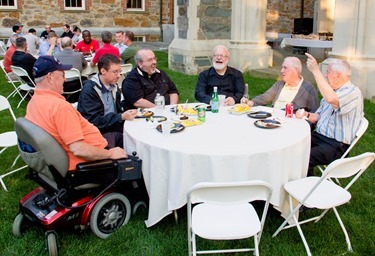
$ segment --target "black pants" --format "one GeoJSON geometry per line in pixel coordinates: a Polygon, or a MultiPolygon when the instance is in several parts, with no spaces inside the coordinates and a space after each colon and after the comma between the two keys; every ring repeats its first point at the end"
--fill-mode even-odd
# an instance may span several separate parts
{"type": "Polygon", "coordinates": [[[340,158],[345,152],[348,149],[349,145],[337,141],[337,140],[329,138],[318,133],[314,131],[311,135],[311,148],[309,165],[308,172],[308,176],[313,176],[313,171],[315,166],[322,165],[328,165],[333,161],[340,158]]]}

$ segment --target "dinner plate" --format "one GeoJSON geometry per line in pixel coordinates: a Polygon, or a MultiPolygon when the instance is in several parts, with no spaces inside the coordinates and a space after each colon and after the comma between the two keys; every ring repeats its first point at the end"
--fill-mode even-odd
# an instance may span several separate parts
{"type": "MultiPolygon", "coordinates": [[[[171,133],[175,133],[183,131],[185,128],[186,127],[181,124],[177,123],[173,123],[173,127],[171,129],[171,133]]],[[[160,124],[155,128],[160,132],[162,132],[162,125],[160,124]]]]}
{"type": "Polygon", "coordinates": [[[200,107],[205,107],[206,109],[206,111],[211,111],[211,105],[209,105],[201,104],[194,107],[195,111],[196,110],[200,107]]]}
{"type": "Polygon", "coordinates": [[[138,115],[134,117],[136,118],[148,118],[154,115],[154,112],[147,110],[145,111],[143,111],[137,114],[138,115]]]}
{"type": "Polygon", "coordinates": [[[168,119],[164,116],[153,116],[155,115],[151,116],[145,119],[148,121],[153,122],[156,120],[158,122],[162,122],[167,120],[168,119]]]}
{"type": "Polygon", "coordinates": [[[257,119],[264,119],[272,116],[272,114],[268,112],[264,111],[255,111],[257,112],[252,112],[247,114],[249,117],[257,119]]]}
{"type": "Polygon", "coordinates": [[[261,120],[256,120],[254,123],[254,125],[260,128],[269,129],[271,129],[276,128],[281,126],[281,123],[277,121],[270,119],[265,119],[261,120]]]}

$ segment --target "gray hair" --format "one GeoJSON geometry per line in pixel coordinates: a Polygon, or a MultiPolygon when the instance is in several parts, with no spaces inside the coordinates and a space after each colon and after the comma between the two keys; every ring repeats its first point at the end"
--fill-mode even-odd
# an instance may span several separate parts
{"type": "Polygon", "coordinates": [[[16,42],[16,40],[19,36],[19,34],[15,34],[10,37],[10,42],[13,44],[17,43],[16,42]]]}
{"type": "Polygon", "coordinates": [[[135,61],[137,64],[142,61],[142,59],[144,52],[148,51],[152,51],[152,50],[148,48],[145,48],[138,50],[134,57],[135,61]]]}
{"type": "Polygon", "coordinates": [[[61,46],[62,48],[71,47],[72,45],[72,39],[69,37],[63,37],[61,40],[61,46]]]}
{"type": "Polygon", "coordinates": [[[37,84],[41,82],[45,79],[47,75],[44,76],[36,78],[34,78],[35,83],[37,84]]]}
{"type": "Polygon", "coordinates": [[[302,72],[302,64],[300,60],[296,57],[286,57],[284,60],[284,62],[289,62],[292,66],[292,67],[296,69],[299,74],[303,73],[302,72]]]}
{"type": "Polygon", "coordinates": [[[339,73],[345,75],[349,77],[351,76],[351,67],[349,63],[345,60],[337,59],[335,59],[329,64],[328,68],[329,66],[330,71],[339,73]]]}

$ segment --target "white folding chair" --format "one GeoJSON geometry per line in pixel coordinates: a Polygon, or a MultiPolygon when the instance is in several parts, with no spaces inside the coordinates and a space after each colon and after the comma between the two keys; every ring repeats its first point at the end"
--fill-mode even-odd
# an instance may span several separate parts
{"type": "MultiPolygon", "coordinates": [[[[368,127],[369,123],[367,119],[364,117],[362,117],[359,128],[358,129],[355,135],[355,137],[349,147],[342,156],[341,159],[345,158],[349,153],[351,150],[359,140],[366,131],[368,127]]],[[[318,166],[318,168],[322,173],[326,167],[325,165],[321,165],[323,166],[318,166]]],[[[340,183],[338,179],[335,179],[335,180],[339,185],[340,183]]]]}
{"type": "Polygon", "coordinates": [[[259,255],[259,244],[267,213],[272,192],[271,186],[264,181],[254,180],[256,181],[235,182],[225,183],[205,182],[199,183],[194,186],[188,191],[187,199],[188,231],[189,255],[212,253],[218,253],[241,252],[254,251],[254,255],[259,255]],[[247,248],[197,251],[196,242],[196,235],[202,238],[212,240],[234,240],[254,237],[254,248],[247,248]],[[255,200],[261,200],[265,201],[263,212],[260,219],[253,206],[249,203],[255,200]]]}
{"type": "MultiPolygon", "coordinates": [[[[1,147],[0,154],[1,154],[8,148],[13,146],[17,146],[18,142],[17,140],[17,136],[15,131],[8,131],[10,132],[5,132],[0,134],[0,149],[1,147]]],[[[3,96],[0,95],[0,111],[2,111],[8,109],[14,121],[16,120],[16,118],[8,100],[3,96]]],[[[7,189],[3,180],[3,178],[11,174],[23,169],[27,167],[27,165],[24,166],[19,168],[11,171],[7,173],[3,174],[0,175],[0,182],[3,188],[7,191],[7,189]]],[[[19,159],[20,155],[18,155],[15,159],[11,167],[12,168],[14,167],[18,159],[19,159]]],[[[5,117],[3,116],[3,114],[1,118],[5,117]]]]}
{"type": "Polygon", "coordinates": [[[364,153],[358,156],[336,160],[327,166],[321,177],[312,176],[289,182],[284,185],[285,190],[289,193],[289,203],[292,211],[282,224],[273,235],[274,238],[281,230],[296,226],[299,232],[308,255],[312,255],[300,225],[313,221],[317,222],[332,208],[344,233],[349,251],[353,251],[348,234],[336,208],[338,206],[345,204],[351,199],[351,194],[347,191],[375,159],[375,153],[364,153]],[[320,215],[306,220],[299,221],[296,215],[302,205],[308,208],[315,208],[324,210],[320,215]],[[345,187],[340,186],[330,180],[332,178],[348,178],[353,177],[345,187]],[[293,209],[293,201],[294,199],[298,201],[298,205],[293,209]],[[292,217],[294,221],[294,224],[287,224],[292,217]]]}
{"type": "Polygon", "coordinates": [[[74,68],[69,69],[71,70],[64,70],[65,76],[65,77],[67,81],[68,82],[76,80],[78,80],[80,84],[80,88],[76,90],[72,91],[64,91],[63,94],[67,95],[71,95],[81,91],[83,86],[82,78],[81,77],[81,73],[78,69],[74,68]]]}
{"type": "Polygon", "coordinates": [[[133,65],[129,63],[130,64],[121,64],[121,76],[118,82],[118,85],[122,86],[121,85],[123,81],[127,75],[132,69],[133,67],[133,65]]]}
{"type": "Polygon", "coordinates": [[[16,66],[11,65],[11,70],[12,68],[13,73],[17,75],[19,79],[22,83],[19,87],[19,90],[22,90],[27,92],[21,99],[17,106],[17,109],[29,94],[31,97],[31,94],[32,90],[33,91],[36,86],[32,79],[29,76],[27,72],[23,68],[16,66]],[[27,82],[24,81],[22,77],[26,77],[29,79],[30,83],[32,83],[34,87],[30,86],[27,82]]]}
{"type": "Polygon", "coordinates": [[[15,88],[14,89],[7,97],[8,98],[17,94],[18,93],[22,99],[22,96],[19,91],[19,85],[16,84],[22,84],[22,83],[19,79],[13,72],[9,73],[6,72],[4,65],[3,60],[0,60],[0,66],[4,73],[6,77],[8,83],[13,84],[11,85],[15,88]]]}
{"type": "Polygon", "coordinates": [[[0,41],[0,56],[4,56],[6,51],[7,50],[5,45],[3,41],[0,41]]]}

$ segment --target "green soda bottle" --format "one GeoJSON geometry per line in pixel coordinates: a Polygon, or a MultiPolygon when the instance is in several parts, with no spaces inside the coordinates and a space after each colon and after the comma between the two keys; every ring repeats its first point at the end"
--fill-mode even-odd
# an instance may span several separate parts
{"type": "Polygon", "coordinates": [[[218,113],[219,111],[219,100],[217,91],[217,87],[214,87],[214,90],[211,101],[211,112],[214,113],[218,113]]]}

